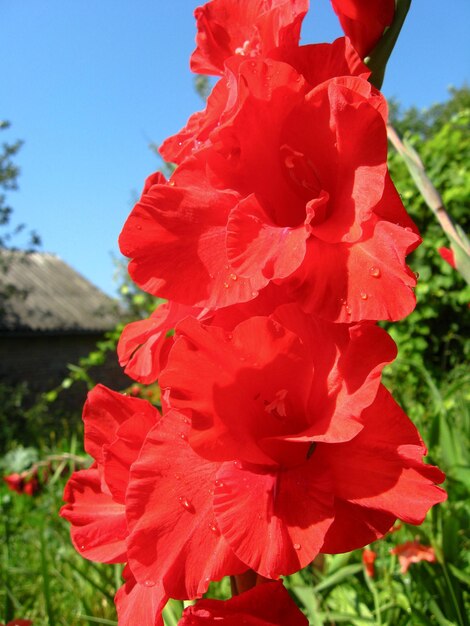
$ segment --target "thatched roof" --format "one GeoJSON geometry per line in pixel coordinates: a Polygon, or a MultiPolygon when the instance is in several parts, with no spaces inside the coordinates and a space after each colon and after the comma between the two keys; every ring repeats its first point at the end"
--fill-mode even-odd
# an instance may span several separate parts
{"type": "Polygon", "coordinates": [[[0,253],[0,334],[23,333],[38,333],[65,334],[103,332],[112,329],[122,318],[117,302],[105,294],[56,256],[50,253],[14,251],[2,249],[0,253]]]}

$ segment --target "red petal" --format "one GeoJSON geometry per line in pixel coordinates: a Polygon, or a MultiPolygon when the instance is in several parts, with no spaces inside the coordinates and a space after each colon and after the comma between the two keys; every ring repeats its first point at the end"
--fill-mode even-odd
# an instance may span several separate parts
{"type": "Polygon", "coordinates": [[[306,249],[306,241],[310,235],[309,231],[304,225],[294,228],[276,226],[268,217],[254,195],[250,195],[242,201],[231,211],[227,226],[227,252],[230,263],[239,274],[252,279],[252,285],[258,290],[264,287],[270,279],[284,279],[299,267],[304,258],[306,249]]]}
{"type": "Polygon", "coordinates": [[[140,583],[162,581],[165,589],[173,597],[190,598],[200,595],[206,591],[210,581],[246,570],[246,566],[238,561],[217,528],[212,508],[212,489],[219,464],[206,461],[194,453],[187,441],[188,419],[175,412],[170,412],[159,422],[149,434],[138,461],[133,465],[126,501],[130,533],[128,544],[129,563],[136,578],[140,583]]]}
{"type": "Polygon", "coordinates": [[[333,496],[328,476],[317,463],[306,461],[297,467],[282,471],[269,471],[235,462],[224,463],[218,473],[214,498],[214,510],[220,529],[238,557],[262,576],[276,579],[282,574],[287,575],[297,571],[312,561],[322,546],[325,534],[333,519],[333,496]]]}
{"type": "Polygon", "coordinates": [[[412,288],[416,283],[416,278],[406,265],[404,259],[407,253],[415,247],[419,239],[414,233],[389,222],[379,221],[375,226],[371,225],[362,241],[351,244],[337,244],[332,246],[317,240],[309,240],[305,262],[300,270],[292,276],[292,285],[297,284],[295,294],[304,309],[316,312],[321,316],[334,321],[347,322],[370,320],[397,320],[406,316],[414,309],[416,301],[412,288]]]}
{"type": "Polygon", "coordinates": [[[193,72],[208,74],[223,74],[225,60],[235,54],[245,55],[250,57],[268,54],[272,48],[297,46],[299,38],[301,22],[308,8],[308,0],[253,0],[240,2],[236,0],[214,0],[195,10],[198,32],[196,39],[197,47],[191,58],[191,68],[193,72]]]}
{"type": "Polygon", "coordinates": [[[215,626],[219,624],[225,626],[238,626],[242,624],[249,626],[308,626],[308,622],[305,616],[301,613],[281,582],[272,582],[259,585],[226,601],[205,599],[199,601],[193,606],[186,608],[178,626],[215,626]]]}
{"type": "Polygon", "coordinates": [[[68,503],[60,510],[60,515],[72,524],[71,531],[72,542],[79,553],[86,558],[96,561],[109,563],[126,561],[126,549],[127,527],[124,505],[114,501],[110,495],[102,492],[100,475],[97,469],[90,469],[72,473],[64,492],[64,500],[68,503]]]}
{"type": "Polygon", "coordinates": [[[97,385],[88,395],[83,412],[83,418],[85,425],[85,449],[101,466],[104,461],[104,448],[113,442],[120,425],[135,413],[154,413],[155,409],[147,402],[140,399],[124,396],[120,393],[112,391],[103,385],[97,385]]]}
{"type": "Polygon", "coordinates": [[[161,614],[161,613],[168,599],[161,584],[150,585],[142,585],[137,583],[131,572],[127,565],[123,573],[126,583],[116,592],[115,601],[120,626],[165,626],[161,614]]]}
{"type": "Polygon", "coordinates": [[[399,518],[407,523],[420,524],[431,506],[446,499],[446,493],[433,483],[443,482],[444,476],[437,468],[423,463],[422,458],[426,451],[415,427],[385,389],[381,386],[376,400],[363,414],[364,428],[355,439],[348,442],[331,446],[319,444],[314,454],[319,462],[329,466],[333,473],[335,496],[363,507],[385,512],[399,518]]]}
{"type": "Polygon", "coordinates": [[[125,327],[120,337],[117,349],[120,366],[125,367],[125,374],[144,384],[150,384],[158,378],[161,368],[165,365],[168,351],[173,341],[167,337],[167,333],[175,327],[178,322],[188,316],[198,317],[202,310],[172,302],[160,304],[148,319],[132,322],[125,327]]]}
{"type": "Polygon", "coordinates": [[[350,39],[361,57],[364,58],[371,52],[383,34],[386,27],[390,26],[393,20],[395,12],[395,0],[385,0],[378,2],[375,0],[331,0],[333,7],[339,18],[342,27],[345,33],[350,39]]]}
{"type": "Polygon", "coordinates": [[[219,191],[205,179],[196,159],[189,159],[177,170],[172,180],[176,186],[157,185],[152,188],[143,201],[136,205],[125,224],[119,240],[122,253],[132,259],[128,270],[134,281],[147,292],[185,304],[196,306],[220,307],[253,298],[253,288],[248,280],[238,278],[228,264],[225,245],[225,226],[228,213],[237,201],[237,197],[234,193],[219,191]]]}

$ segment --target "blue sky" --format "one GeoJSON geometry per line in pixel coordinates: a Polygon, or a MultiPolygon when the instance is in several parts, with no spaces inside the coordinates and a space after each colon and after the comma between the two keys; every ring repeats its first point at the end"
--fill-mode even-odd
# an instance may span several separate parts
{"type": "MultiPolygon", "coordinates": [[[[21,166],[20,190],[9,195],[15,218],[40,232],[44,251],[53,252],[110,295],[116,293],[112,255],[119,257],[117,237],[146,176],[161,165],[148,146],[150,142],[158,143],[184,125],[189,115],[204,105],[193,89],[193,76],[189,70],[189,57],[194,47],[194,8],[202,3],[191,0],[135,0],[101,0],[94,2],[63,0],[0,0],[0,56],[3,60],[0,97],[0,119],[10,120],[12,128],[0,134],[2,141],[25,140],[16,162],[21,166]]],[[[404,106],[427,107],[446,98],[449,85],[460,86],[469,79],[470,49],[468,42],[469,0],[413,0],[410,13],[390,62],[383,90],[387,97],[396,96],[404,106]]],[[[342,33],[327,0],[313,0],[302,31],[302,43],[333,40],[342,33]]]]}

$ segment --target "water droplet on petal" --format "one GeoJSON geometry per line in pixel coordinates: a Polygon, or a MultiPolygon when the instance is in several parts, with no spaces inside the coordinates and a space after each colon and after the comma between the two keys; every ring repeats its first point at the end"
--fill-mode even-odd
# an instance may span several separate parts
{"type": "Polygon", "coordinates": [[[300,550],[301,548],[301,544],[297,543],[295,543],[294,542],[293,547],[296,550],[300,550]]]}
{"type": "Polygon", "coordinates": [[[175,473],[174,476],[176,480],[180,480],[181,479],[181,475],[179,473],[175,473]]]}
{"type": "Polygon", "coordinates": [[[347,303],[345,306],[345,310],[347,315],[351,315],[352,311],[350,306],[347,303]]]}
{"type": "Polygon", "coordinates": [[[219,530],[217,526],[214,522],[210,523],[209,524],[209,528],[214,534],[219,535],[219,530]]]}
{"type": "Polygon", "coordinates": [[[140,230],[138,231],[142,230],[142,226],[139,224],[138,224],[135,226],[136,230],[140,230]]]}
{"type": "Polygon", "coordinates": [[[218,487],[223,487],[224,485],[225,484],[221,481],[217,480],[215,480],[215,486],[218,487]]]}
{"type": "Polygon", "coordinates": [[[234,281],[236,281],[238,277],[237,276],[236,274],[232,273],[231,275],[230,273],[230,278],[234,281]]]}
{"type": "Polygon", "coordinates": [[[381,271],[378,267],[374,266],[373,266],[369,268],[369,273],[372,277],[379,278],[381,275],[381,271]]]}
{"type": "Polygon", "coordinates": [[[408,232],[413,232],[413,231],[411,227],[407,226],[404,230],[408,232]]]}
{"type": "Polygon", "coordinates": [[[156,583],[154,581],[150,580],[146,580],[144,584],[147,587],[151,587],[155,586],[156,583]]]}
{"type": "Polygon", "coordinates": [[[226,289],[230,288],[229,287],[229,284],[226,282],[223,283],[223,284],[226,289]]]}
{"type": "Polygon", "coordinates": [[[183,441],[187,441],[188,439],[187,435],[184,433],[179,433],[180,440],[181,438],[183,441]]]}
{"type": "Polygon", "coordinates": [[[368,294],[366,292],[362,292],[361,291],[360,296],[362,300],[367,300],[368,298],[368,294]]]}
{"type": "Polygon", "coordinates": [[[190,501],[186,498],[182,496],[181,495],[178,499],[178,500],[183,507],[184,508],[188,511],[190,512],[194,512],[194,508],[190,501]]]}
{"type": "Polygon", "coordinates": [[[188,425],[191,424],[191,420],[187,417],[184,417],[183,420],[184,423],[188,425]]]}
{"type": "Polygon", "coordinates": [[[254,291],[251,292],[252,297],[257,297],[259,294],[259,292],[254,290],[254,291]]]}
{"type": "Polygon", "coordinates": [[[84,544],[80,546],[80,550],[85,550],[86,546],[84,544]]]}

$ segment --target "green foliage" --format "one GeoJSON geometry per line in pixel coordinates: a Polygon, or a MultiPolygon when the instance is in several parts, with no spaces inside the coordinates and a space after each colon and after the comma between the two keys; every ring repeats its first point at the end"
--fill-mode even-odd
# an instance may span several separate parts
{"type": "MultiPolygon", "coordinates": [[[[416,293],[418,302],[416,310],[406,319],[397,324],[385,325],[399,346],[399,358],[395,367],[398,376],[407,376],[417,383],[415,367],[424,365],[434,378],[440,379],[444,373],[467,359],[470,353],[468,304],[470,300],[470,289],[463,280],[439,255],[438,248],[448,245],[448,241],[440,226],[417,190],[401,157],[391,149],[389,156],[391,174],[405,205],[421,232],[423,243],[410,257],[410,264],[419,277],[416,293]]],[[[464,87],[458,90],[452,90],[449,101],[422,112],[413,109],[400,113],[396,105],[392,107],[392,120],[396,129],[410,141],[422,159],[428,175],[440,193],[451,217],[468,233],[470,223],[470,172],[467,167],[470,157],[470,88],[464,87]]]]}
{"type": "Polygon", "coordinates": [[[27,446],[39,447],[55,445],[57,438],[68,437],[82,427],[79,413],[72,415],[69,410],[65,415],[62,407],[52,405],[48,400],[47,395],[34,397],[31,393],[26,382],[14,386],[0,382],[0,455],[13,448],[17,448],[21,444],[27,446]]]}
{"type": "MultiPolygon", "coordinates": [[[[19,151],[23,143],[20,139],[12,143],[4,142],[0,148],[0,226],[2,230],[0,233],[0,247],[10,247],[12,243],[13,238],[25,229],[25,224],[11,225],[12,214],[13,210],[7,203],[5,192],[18,189],[17,181],[20,172],[18,167],[13,160],[19,151]],[[9,227],[11,230],[4,230],[9,227]]],[[[34,230],[29,233],[29,240],[28,247],[32,249],[40,245],[40,238],[34,230]]],[[[0,131],[8,129],[11,126],[9,122],[0,120],[0,131]]]]}

